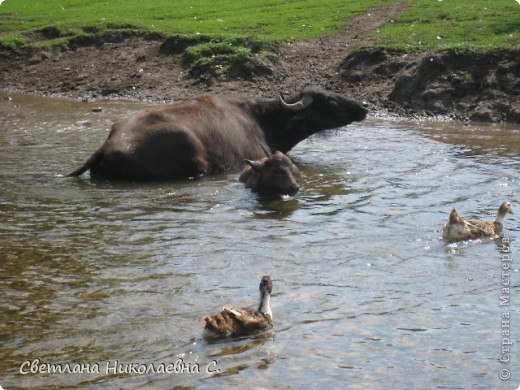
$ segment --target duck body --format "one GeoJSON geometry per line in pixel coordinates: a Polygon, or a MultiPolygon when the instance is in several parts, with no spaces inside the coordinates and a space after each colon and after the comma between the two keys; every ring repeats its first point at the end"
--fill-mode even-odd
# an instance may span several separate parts
{"type": "Polygon", "coordinates": [[[254,309],[242,307],[233,307],[229,308],[225,307],[221,312],[204,318],[206,323],[204,330],[204,336],[210,338],[221,338],[242,336],[253,333],[257,331],[268,329],[272,327],[272,320],[270,315],[261,313],[254,309]]]}
{"type": "Polygon", "coordinates": [[[502,233],[503,227],[503,221],[507,213],[512,213],[512,209],[509,202],[504,202],[499,208],[496,219],[493,221],[465,220],[459,216],[455,208],[454,207],[450,213],[449,218],[443,228],[443,238],[447,240],[465,240],[486,237],[491,237],[502,233]]]}
{"type": "Polygon", "coordinates": [[[206,338],[221,338],[241,336],[272,328],[272,312],[270,306],[270,295],[272,291],[272,282],[270,276],[263,276],[260,285],[260,302],[258,310],[244,307],[225,307],[222,312],[211,315],[204,318],[205,324],[203,336],[206,338]]]}

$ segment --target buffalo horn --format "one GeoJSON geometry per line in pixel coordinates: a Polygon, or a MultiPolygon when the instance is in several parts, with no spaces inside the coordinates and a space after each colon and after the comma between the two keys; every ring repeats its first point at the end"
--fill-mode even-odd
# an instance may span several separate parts
{"type": "Polygon", "coordinates": [[[283,107],[289,110],[296,111],[302,110],[309,106],[312,102],[313,98],[307,95],[306,95],[301,99],[298,101],[294,103],[287,103],[284,99],[282,94],[280,92],[280,96],[279,98],[281,103],[283,107]]]}

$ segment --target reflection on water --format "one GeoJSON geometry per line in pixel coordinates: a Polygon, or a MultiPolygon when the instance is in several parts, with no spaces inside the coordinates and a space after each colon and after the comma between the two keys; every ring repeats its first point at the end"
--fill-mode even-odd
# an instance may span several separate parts
{"type": "Polygon", "coordinates": [[[469,123],[462,126],[462,132],[461,128],[450,123],[434,123],[424,122],[420,128],[419,133],[431,139],[448,144],[454,145],[458,150],[461,155],[470,156],[485,156],[487,155],[517,158],[519,154],[518,141],[520,137],[520,127],[516,125],[506,126],[499,126],[487,124],[469,123]]]}
{"type": "Polygon", "coordinates": [[[0,95],[0,288],[3,294],[0,303],[0,384],[5,388],[171,388],[177,386],[204,388],[284,387],[293,388],[319,386],[365,388],[386,387],[448,387],[511,388],[519,379],[503,382],[497,377],[503,368],[518,374],[520,350],[513,346],[511,362],[501,364],[501,316],[506,311],[511,317],[511,340],[520,346],[519,308],[512,297],[510,306],[501,306],[503,253],[511,256],[511,296],[519,296],[517,239],[520,235],[518,214],[506,217],[504,238],[445,244],[440,238],[441,228],[453,205],[466,217],[493,219],[501,202],[518,200],[520,161],[520,130],[514,126],[368,120],[326,138],[317,138],[299,145],[291,154],[303,173],[303,188],[296,198],[264,199],[245,189],[234,174],[173,183],[110,183],[63,177],[86,159],[106,137],[112,122],[144,105],[114,102],[93,104],[13,95],[12,101],[0,95]],[[266,273],[273,277],[273,331],[235,340],[209,342],[202,340],[203,316],[219,311],[225,305],[256,305],[258,278],[266,273]],[[81,364],[99,368],[98,372],[59,374],[20,372],[21,366],[28,367],[38,358],[40,364],[81,364]],[[132,373],[132,364],[148,369],[148,373],[132,373]],[[151,372],[169,364],[173,372],[151,372]],[[511,243],[505,253],[504,239],[511,243]]]}

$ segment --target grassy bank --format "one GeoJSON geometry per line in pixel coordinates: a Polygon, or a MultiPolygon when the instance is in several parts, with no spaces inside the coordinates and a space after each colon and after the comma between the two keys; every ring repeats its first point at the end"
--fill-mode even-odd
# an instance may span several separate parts
{"type": "Polygon", "coordinates": [[[237,3],[226,0],[162,0],[148,1],[126,0],[47,0],[43,1],[25,0],[6,0],[0,7],[0,44],[8,47],[57,45],[78,37],[105,33],[111,30],[151,31],[160,33],[166,36],[180,34],[191,36],[202,34],[208,36],[248,37],[261,41],[280,41],[303,40],[322,35],[338,33],[355,15],[368,12],[373,8],[401,2],[405,7],[402,13],[393,17],[382,29],[373,32],[371,37],[377,45],[397,50],[437,50],[451,48],[458,48],[474,50],[505,49],[518,49],[520,45],[520,7],[515,0],[456,0],[349,0],[243,0],[237,3]],[[49,31],[48,26],[55,27],[49,31]]]}
{"type": "Polygon", "coordinates": [[[520,46],[520,5],[514,0],[473,0],[469,1],[461,0],[415,0],[407,2],[408,6],[402,13],[388,23],[380,31],[376,31],[371,35],[378,40],[383,47],[400,51],[417,51],[455,49],[478,51],[485,51],[498,49],[511,50],[518,50],[520,46]]]}
{"type": "Polygon", "coordinates": [[[50,25],[57,26],[64,36],[73,36],[95,32],[99,33],[115,29],[137,29],[157,32],[167,35],[183,34],[188,35],[210,35],[249,36],[261,39],[277,41],[300,40],[339,31],[346,20],[353,16],[385,3],[381,0],[358,0],[354,1],[334,0],[307,1],[295,0],[282,1],[278,0],[243,0],[236,2],[225,0],[161,0],[147,1],[129,0],[91,1],[75,0],[47,0],[39,2],[28,0],[8,0],[0,6],[0,31],[9,34],[1,38],[4,44],[18,45],[31,43],[31,31],[38,30],[50,25]]]}

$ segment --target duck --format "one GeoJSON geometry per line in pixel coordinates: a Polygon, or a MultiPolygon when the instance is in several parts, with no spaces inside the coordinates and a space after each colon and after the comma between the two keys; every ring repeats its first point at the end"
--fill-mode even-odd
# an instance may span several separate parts
{"type": "Polygon", "coordinates": [[[443,238],[447,240],[461,240],[472,239],[482,237],[490,237],[501,233],[503,229],[503,222],[505,217],[508,213],[512,214],[513,212],[510,202],[504,202],[500,207],[494,221],[465,220],[459,216],[455,208],[454,207],[450,213],[449,218],[443,228],[443,238]]]}
{"type": "Polygon", "coordinates": [[[225,307],[220,313],[214,314],[204,317],[205,324],[203,337],[212,339],[217,338],[224,338],[242,336],[272,328],[272,313],[270,305],[270,296],[272,292],[272,281],[271,277],[266,275],[262,277],[259,285],[260,297],[259,305],[257,310],[244,307],[225,307]]]}

